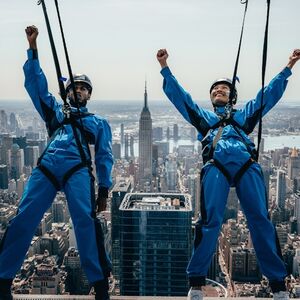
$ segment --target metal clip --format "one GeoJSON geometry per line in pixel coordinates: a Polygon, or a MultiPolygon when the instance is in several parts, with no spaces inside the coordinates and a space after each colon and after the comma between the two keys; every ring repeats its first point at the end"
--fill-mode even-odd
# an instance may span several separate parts
{"type": "Polygon", "coordinates": [[[223,119],[227,119],[226,120],[230,118],[231,117],[232,109],[232,105],[228,104],[227,104],[224,109],[225,111],[225,118],[223,119]]]}
{"type": "Polygon", "coordinates": [[[64,104],[62,110],[67,119],[71,118],[70,117],[71,112],[71,108],[69,104],[64,104]]]}

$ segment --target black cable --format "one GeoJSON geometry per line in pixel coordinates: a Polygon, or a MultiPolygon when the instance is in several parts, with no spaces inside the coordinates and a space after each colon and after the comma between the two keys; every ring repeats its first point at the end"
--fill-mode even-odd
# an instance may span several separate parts
{"type": "Polygon", "coordinates": [[[68,105],[67,100],[67,95],[65,87],[63,82],[62,75],[59,62],[57,53],[53,37],[51,28],[47,11],[46,6],[44,0],[38,0],[38,5],[42,4],[43,11],[46,23],[46,25],[50,42],[51,47],[54,61],[56,70],[58,83],[59,85],[60,95],[64,103],[64,105],[68,105]]]}
{"type": "MultiPolygon", "coordinates": [[[[59,1],[55,0],[55,4],[58,18],[60,27],[61,34],[63,42],[64,50],[68,69],[70,81],[71,83],[71,88],[73,91],[73,95],[77,109],[78,114],[80,123],[82,130],[83,135],[87,145],[87,150],[89,154],[90,158],[91,157],[89,148],[88,144],[88,140],[86,134],[84,130],[84,127],[79,106],[79,102],[77,97],[76,88],[73,76],[73,74],[70,61],[67,47],[63,29],[60,13],[59,9],[58,2],[59,1]]],[[[81,155],[83,161],[86,161],[86,157],[82,155],[82,153],[84,154],[81,143],[80,143],[76,128],[73,123],[72,126],[76,140],[77,144],[78,144],[81,155]]]]}
{"type": "MultiPolygon", "coordinates": [[[[44,0],[39,0],[38,5],[42,4],[44,14],[51,47],[55,65],[60,92],[60,95],[64,103],[63,110],[64,113],[68,120],[70,117],[70,106],[67,101],[67,93],[63,82],[62,77],[60,66],[56,49],[53,37],[50,23],[46,7],[44,0]]],[[[59,19],[60,27],[62,35],[65,52],[67,61],[69,74],[71,83],[71,88],[73,89],[73,93],[78,112],[80,123],[82,130],[87,146],[87,150],[90,157],[91,157],[86,135],[85,133],[78,102],[71,66],[67,50],[60,17],[57,0],[55,2],[59,19]]],[[[77,130],[72,120],[70,120],[74,135],[80,154],[82,161],[86,163],[87,161],[84,152],[83,148],[78,135],[77,130]]]]}
{"type": "Polygon", "coordinates": [[[239,43],[237,55],[235,65],[232,79],[232,83],[230,91],[229,102],[229,106],[232,107],[233,103],[233,99],[235,95],[235,91],[234,93],[235,87],[238,67],[239,61],[240,52],[242,43],[243,34],[245,21],[248,5],[248,0],[240,0],[241,4],[245,4],[242,26],[241,30],[239,43]]]}
{"type": "Polygon", "coordinates": [[[259,112],[259,123],[258,132],[257,151],[257,159],[258,161],[262,132],[262,120],[263,106],[264,96],[265,80],[265,76],[267,60],[268,40],[269,17],[270,7],[270,0],[267,0],[267,13],[265,29],[264,38],[263,50],[262,63],[262,81],[261,104],[259,112]]]}
{"type": "Polygon", "coordinates": [[[76,105],[78,109],[78,113],[80,113],[79,105],[75,87],[75,83],[74,81],[73,74],[71,66],[68,52],[64,34],[62,23],[61,19],[57,0],[55,0],[55,4],[58,18],[60,27],[61,34],[63,42],[64,50],[67,64],[69,76],[71,84],[71,88],[73,91],[74,98],[76,105]]]}

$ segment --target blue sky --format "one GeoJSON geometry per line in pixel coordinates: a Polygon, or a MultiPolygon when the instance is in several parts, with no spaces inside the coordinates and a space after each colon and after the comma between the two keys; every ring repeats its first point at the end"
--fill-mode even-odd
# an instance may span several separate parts
{"type": "MultiPolygon", "coordinates": [[[[90,76],[94,84],[93,98],[99,100],[137,100],[143,98],[144,81],[147,76],[149,99],[160,100],[166,98],[161,90],[162,79],[159,73],[160,68],[156,60],[156,51],[160,48],[167,48],[170,54],[169,63],[173,72],[181,83],[192,95],[195,100],[207,99],[209,86],[214,79],[225,76],[232,77],[244,7],[239,0],[87,0],[61,0],[59,3],[72,65],[74,72],[83,72],[90,76]]],[[[0,0],[1,77],[0,84],[1,91],[0,100],[11,99],[29,99],[23,87],[23,77],[22,66],[26,58],[27,41],[23,29],[31,23],[39,27],[40,34],[38,39],[39,55],[42,67],[47,76],[50,90],[56,96],[58,91],[54,66],[41,6],[36,6],[36,1],[22,0],[6,1],[0,0]]],[[[300,47],[299,31],[300,25],[300,0],[271,0],[269,52],[266,81],[268,81],[287,64],[288,57],[294,48],[300,47]]],[[[248,12],[239,71],[241,82],[238,86],[240,99],[250,99],[255,95],[260,86],[261,58],[266,9],[266,0],[249,0],[248,12]]],[[[61,39],[58,30],[58,24],[53,1],[46,1],[61,61],[63,73],[67,76],[61,39]]],[[[300,80],[300,63],[295,67],[284,99],[300,100],[299,92],[300,80]]]]}

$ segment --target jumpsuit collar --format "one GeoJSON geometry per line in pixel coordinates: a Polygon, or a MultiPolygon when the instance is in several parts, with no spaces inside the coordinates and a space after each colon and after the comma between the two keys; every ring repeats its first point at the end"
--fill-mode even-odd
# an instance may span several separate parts
{"type": "Polygon", "coordinates": [[[226,115],[226,111],[225,106],[219,106],[215,107],[215,113],[220,117],[225,117],[226,115]]]}
{"type": "MultiPolygon", "coordinates": [[[[87,107],[79,107],[80,112],[84,113],[87,112],[88,112],[88,111],[87,107]]],[[[71,106],[71,111],[75,113],[78,111],[77,107],[75,107],[71,106]]]]}

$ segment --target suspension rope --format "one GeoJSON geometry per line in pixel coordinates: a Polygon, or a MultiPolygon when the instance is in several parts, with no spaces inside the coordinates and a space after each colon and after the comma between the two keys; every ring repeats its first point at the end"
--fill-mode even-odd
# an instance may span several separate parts
{"type": "MultiPolygon", "coordinates": [[[[71,66],[68,52],[65,38],[62,23],[60,13],[57,0],[53,1],[55,2],[56,9],[59,22],[60,29],[63,43],[65,55],[66,60],[67,64],[68,71],[71,84],[71,89],[73,90],[73,94],[74,98],[78,111],[79,115],[80,113],[79,104],[77,94],[75,88],[75,84],[73,76],[73,74],[71,66]]],[[[81,118],[80,119],[81,121],[81,118]]]]}
{"type": "MultiPolygon", "coordinates": [[[[71,120],[71,124],[74,135],[82,161],[86,163],[87,161],[80,138],[79,139],[78,133],[76,127],[74,123],[75,121],[70,118],[71,110],[70,106],[66,99],[67,99],[67,92],[63,83],[60,66],[55,45],[50,24],[45,3],[45,0],[39,0],[38,5],[42,4],[44,14],[46,22],[49,37],[55,64],[59,86],[60,91],[63,102],[64,102],[63,111],[66,117],[71,120]]],[[[67,48],[63,30],[58,4],[57,0],[55,0],[56,7],[63,43],[67,64],[70,79],[71,83],[71,87],[73,90],[73,96],[77,107],[78,115],[80,123],[82,129],[81,131],[85,140],[87,146],[87,150],[91,158],[90,151],[88,144],[88,139],[85,132],[82,119],[81,112],[79,106],[78,98],[76,93],[75,84],[74,80],[70,61],[67,48]]]]}
{"type": "Polygon", "coordinates": [[[63,83],[64,79],[61,72],[60,66],[56,49],[50,24],[46,6],[44,0],[39,0],[37,4],[39,5],[42,4],[42,7],[45,19],[47,29],[51,47],[52,52],[55,65],[58,83],[59,85],[60,95],[63,101],[65,106],[68,106],[67,99],[67,95],[65,87],[63,83]]]}
{"type": "Polygon", "coordinates": [[[262,119],[264,104],[263,106],[264,96],[265,80],[265,76],[267,60],[268,40],[269,22],[270,2],[270,0],[267,0],[267,13],[265,29],[264,38],[263,50],[262,63],[262,76],[261,80],[262,80],[261,104],[259,112],[259,124],[258,131],[257,152],[257,161],[259,157],[259,155],[260,146],[262,135],[262,119]]]}
{"type": "MultiPolygon", "coordinates": [[[[73,95],[77,109],[78,114],[79,118],[80,124],[83,130],[82,131],[87,144],[88,139],[84,130],[84,127],[81,115],[81,112],[79,107],[79,103],[76,91],[75,83],[74,81],[73,74],[70,61],[67,47],[64,33],[62,23],[59,9],[58,2],[59,1],[55,0],[55,4],[58,18],[59,22],[60,29],[63,42],[64,49],[69,75],[70,80],[71,84],[71,89],[73,89],[73,95]]],[[[76,137],[75,131],[76,133],[76,128],[73,128],[75,136],[76,137]]],[[[89,148],[90,147],[87,147],[88,149],[87,149],[89,153],[89,148]]]]}
{"type": "Polygon", "coordinates": [[[242,24],[238,49],[235,65],[232,79],[232,83],[230,91],[229,100],[229,105],[232,109],[233,103],[233,99],[235,95],[235,91],[234,93],[237,76],[237,73],[239,61],[240,53],[242,42],[243,35],[244,29],[245,20],[248,6],[248,0],[240,0],[241,4],[244,4],[245,6],[242,24]]]}

